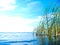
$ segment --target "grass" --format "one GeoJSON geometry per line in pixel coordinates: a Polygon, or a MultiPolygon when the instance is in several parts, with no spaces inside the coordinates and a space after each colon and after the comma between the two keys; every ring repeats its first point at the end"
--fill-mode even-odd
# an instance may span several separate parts
{"type": "MultiPolygon", "coordinates": [[[[49,34],[47,35],[51,38],[52,35],[57,36],[59,33],[60,35],[60,6],[57,5],[57,3],[55,7],[52,7],[51,12],[51,13],[53,16],[53,18],[50,18],[50,21],[48,15],[50,13],[48,13],[50,9],[50,7],[47,7],[44,14],[46,17],[45,17],[43,22],[42,20],[42,23],[39,27],[38,25],[36,30],[35,28],[35,31],[37,35],[42,34],[43,35],[44,34],[49,34]],[[46,20],[45,21],[45,19],[46,19],[46,20]],[[48,33],[46,33],[46,32],[47,32],[48,33]]],[[[39,24],[40,24],[40,23],[39,22],[39,24]]]]}

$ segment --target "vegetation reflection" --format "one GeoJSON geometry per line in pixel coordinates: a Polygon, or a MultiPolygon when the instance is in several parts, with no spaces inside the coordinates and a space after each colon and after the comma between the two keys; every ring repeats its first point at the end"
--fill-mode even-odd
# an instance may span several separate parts
{"type": "Polygon", "coordinates": [[[35,28],[36,36],[38,37],[42,37],[42,42],[41,40],[42,44],[43,45],[45,45],[45,36],[47,36],[49,41],[49,45],[60,45],[58,42],[60,41],[59,39],[60,37],[60,6],[56,3],[54,7],[51,8],[50,4],[45,10],[44,15],[43,17],[42,15],[43,19],[39,24],[39,27],[38,25],[36,30],[35,28]],[[59,38],[58,39],[58,37],[59,37],[59,38]]]}

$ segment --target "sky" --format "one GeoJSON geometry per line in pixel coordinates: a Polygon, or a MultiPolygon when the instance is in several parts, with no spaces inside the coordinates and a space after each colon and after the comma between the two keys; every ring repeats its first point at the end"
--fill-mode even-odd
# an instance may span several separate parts
{"type": "Polygon", "coordinates": [[[53,5],[54,7],[54,3],[57,1],[59,3],[60,3],[60,0],[57,0],[59,1],[55,0],[0,0],[0,32],[32,32],[34,29],[43,18],[42,17],[44,11],[47,6],[48,5],[50,4],[53,5]],[[52,4],[52,3],[53,3],[53,4],[52,4]]]}

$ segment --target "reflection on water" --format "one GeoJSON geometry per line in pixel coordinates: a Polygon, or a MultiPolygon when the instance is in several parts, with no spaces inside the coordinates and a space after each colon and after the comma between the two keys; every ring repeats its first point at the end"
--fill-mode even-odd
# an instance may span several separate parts
{"type": "Polygon", "coordinates": [[[3,35],[2,36],[0,36],[0,45],[60,45],[60,36],[44,36],[44,35],[37,37],[35,35],[33,36],[33,33],[18,33],[15,35],[15,33],[13,34],[13,33],[10,33],[10,34],[7,33],[8,35],[7,37],[6,34],[4,33],[5,37],[3,35]],[[5,40],[2,40],[2,39],[5,39],[5,40]],[[16,40],[17,38],[18,40],[16,40]],[[7,38],[9,38],[7,39],[7,38]],[[20,35],[19,35],[20,34],[20,35]],[[11,35],[12,35],[12,36],[11,35]],[[11,36],[11,37],[10,37],[11,36]],[[16,36],[17,36],[17,37],[16,36]],[[2,37],[2,38],[1,37],[2,37]],[[19,39],[18,39],[19,38],[19,39]],[[11,40],[10,39],[11,39],[11,40]],[[20,40],[19,39],[20,39],[20,40]]]}
{"type": "Polygon", "coordinates": [[[37,45],[60,45],[60,36],[39,36],[38,38],[37,36],[38,42],[39,44],[37,45]]]}

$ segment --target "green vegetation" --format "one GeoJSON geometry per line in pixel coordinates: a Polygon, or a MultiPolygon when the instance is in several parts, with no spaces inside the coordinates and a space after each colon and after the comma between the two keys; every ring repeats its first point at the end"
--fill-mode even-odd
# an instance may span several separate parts
{"type": "Polygon", "coordinates": [[[55,6],[50,9],[51,6],[50,6],[45,9],[44,16],[45,16],[43,21],[41,22],[43,23],[38,23],[42,25],[37,26],[37,30],[36,28],[35,31],[37,36],[44,35],[48,35],[49,39],[53,37],[51,36],[55,36],[60,35],[60,6],[56,5],[58,4],[56,2],[55,6]],[[50,12],[49,13],[49,11],[50,11],[50,12]],[[50,15],[49,16],[49,14],[50,14],[50,15]]]}
{"type": "MultiPolygon", "coordinates": [[[[53,45],[57,45],[58,40],[60,39],[60,6],[58,5],[57,4],[56,2],[55,6],[51,7],[51,5],[47,6],[47,8],[45,8],[45,11],[43,17],[42,15],[43,19],[39,24],[37,27],[37,29],[36,27],[34,31],[36,32],[36,35],[39,41],[41,39],[42,45],[45,45],[45,36],[47,36],[49,44],[50,45],[52,45],[53,42],[55,44],[53,45]],[[59,38],[57,38],[58,36],[59,38]],[[41,38],[41,37],[42,37],[43,38],[41,38]],[[54,42],[53,41],[54,39],[54,42]]],[[[40,45],[40,41],[38,42],[39,44],[40,45]]]]}

